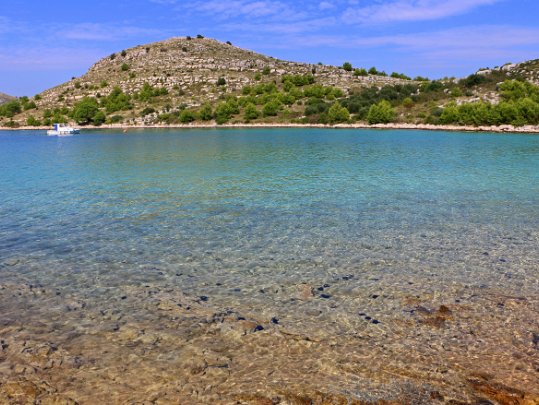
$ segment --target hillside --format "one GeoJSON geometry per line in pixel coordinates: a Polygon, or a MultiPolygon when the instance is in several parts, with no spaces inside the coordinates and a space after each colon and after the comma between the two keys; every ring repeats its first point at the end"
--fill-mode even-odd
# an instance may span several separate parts
{"type": "Polygon", "coordinates": [[[227,95],[240,95],[243,88],[249,85],[253,86],[263,83],[280,82],[282,75],[311,75],[315,77],[316,84],[338,88],[346,92],[355,89],[373,85],[380,86],[405,82],[404,80],[377,75],[355,76],[353,72],[330,66],[305,64],[279,60],[236,47],[230,44],[203,38],[174,38],[164,41],[127,49],[104,58],[92,66],[85,75],[43,92],[30,101],[36,102],[36,107],[13,117],[13,121],[22,125],[30,115],[38,119],[47,120],[48,111],[43,118],[42,112],[57,109],[65,112],[84,97],[100,98],[110,94],[116,86],[131,98],[129,111],[115,111],[125,123],[140,124],[154,121],[155,116],[141,116],[142,111],[153,109],[160,112],[189,107],[196,107],[208,102],[214,105],[227,95]],[[157,90],[158,94],[136,99],[131,96],[144,89],[145,85],[157,90]]]}
{"type": "Polygon", "coordinates": [[[105,57],[92,66],[84,75],[30,98],[24,97],[3,105],[0,111],[0,126],[48,126],[54,122],[73,122],[79,125],[119,124],[126,125],[184,124],[193,122],[218,123],[267,123],[330,124],[346,122],[381,123],[481,125],[539,125],[539,60],[481,70],[463,79],[449,78],[431,81],[420,77],[413,80],[400,73],[387,74],[376,69],[356,68],[345,62],[341,67],[283,61],[211,39],[183,37],[134,47],[105,57]]]}
{"type": "Polygon", "coordinates": [[[14,97],[0,92],[0,104],[3,104],[16,98],[14,97]]]}

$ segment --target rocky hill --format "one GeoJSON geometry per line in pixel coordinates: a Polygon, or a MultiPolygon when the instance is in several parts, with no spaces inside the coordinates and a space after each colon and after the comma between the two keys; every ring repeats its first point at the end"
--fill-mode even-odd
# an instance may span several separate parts
{"type": "Polygon", "coordinates": [[[0,104],[3,104],[16,98],[14,97],[0,92],[0,104]]]}
{"type": "Polygon", "coordinates": [[[97,62],[85,74],[30,98],[24,97],[4,104],[0,109],[0,126],[48,126],[55,122],[68,122],[84,125],[118,124],[125,125],[165,125],[198,122],[211,123],[296,123],[301,124],[370,123],[485,125],[539,125],[539,60],[480,70],[463,79],[449,78],[434,81],[418,77],[413,80],[399,72],[389,75],[374,68],[368,70],[345,63],[341,67],[300,63],[280,60],[214,40],[199,36],[176,38],[123,50],[108,56],[97,62]]]}
{"type": "Polygon", "coordinates": [[[229,43],[220,42],[213,39],[182,37],[130,48],[111,55],[97,62],[82,76],[45,91],[34,98],[37,109],[27,111],[14,117],[13,121],[23,124],[30,115],[39,119],[44,111],[58,109],[65,111],[85,97],[101,98],[108,95],[118,86],[125,94],[131,96],[142,90],[145,85],[160,90],[160,94],[150,100],[131,98],[129,112],[118,112],[124,122],[140,124],[151,121],[152,117],[141,116],[142,111],[152,109],[159,113],[180,108],[196,107],[208,103],[214,105],[228,95],[240,95],[245,86],[255,86],[262,83],[280,83],[283,75],[313,75],[316,84],[340,89],[345,93],[373,85],[380,86],[409,82],[407,80],[379,75],[358,74],[338,67],[291,62],[280,60],[236,47],[229,43]]]}

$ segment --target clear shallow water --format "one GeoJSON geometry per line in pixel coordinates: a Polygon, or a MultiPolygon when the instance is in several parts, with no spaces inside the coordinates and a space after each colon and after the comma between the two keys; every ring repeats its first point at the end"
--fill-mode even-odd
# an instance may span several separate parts
{"type": "MultiPolygon", "coordinates": [[[[410,321],[411,296],[433,311],[440,305],[453,305],[477,297],[517,296],[526,298],[526,309],[520,308],[522,345],[529,345],[537,326],[537,302],[531,299],[539,294],[539,137],[528,135],[446,133],[438,132],[302,129],[130,131],[128,135],[110,131],[89,132],[69,138],[45,137],[36,132],[0,132],[0,283],[7,287],[1,303],[8,319],[37,317],[46,323],[71,310],[75,300],[80,309],[113,306],[132,322],[149,322],[155,329],[159,323],[141,305],[141,286],[197,299],[207,308],[247,313],[269,331],[274,317],[290,332],[325,338],[355,334],[366,330],[365,315],[381,322],[374,325],[389,337],[405,330],[397,321],[410,321]],[[36,283],[51,291],[51,297],[25,301],[26,309],[6,291],[36,283]],[[372,303],[372,294],[386,298],[372,303]]],[[[429,340],[430,332],[423,337],[402,337],[403,345],[419,346],[429,340]]],[[[489,327],[499,327],[508,314],[500,314],[489,327]]],[[[482,317],[483,302],[477,301],[474,316],[482,317]]],[[[388,344],[365,332],[374,346],[388,344]]],[[[532,351],[525,367],[532,367],[537,359],[532,351]]],[[[100,328],[88,321],[84,333],[100,328]]],[[[61,336],[75,326],[66,322],[61,336]]],[[[327,386],[352,384],[336,381],[327,386]]]]}

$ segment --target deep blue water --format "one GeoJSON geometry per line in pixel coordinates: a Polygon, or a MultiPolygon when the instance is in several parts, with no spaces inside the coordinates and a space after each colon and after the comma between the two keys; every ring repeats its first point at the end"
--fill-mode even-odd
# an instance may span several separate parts
{"type": "MultiPolygon", "coordinates": [[[[56,271],[92,271],[103,264],[122,272],[123,277],[147,277],[137,266],[156,264],[180,267],[189,265],[194,274],[226,278],[228,273],[247,271],[255,277],[294,264],[295,271],[316,258],[325,264],[325,269],[381,257],[414,272],[411,257],[432,268],[465,264],[486,249],[498,247],[503,239],[518,240],[504,255],[536,255],[527,246],[533,242],[539,225],[539,137],[531,135],[447,133],[443,132],[304,129],[160,130],[131,131],[127,134],[103,130],[66,138],[46,137],[40,132],[0,132],[0,259],[23,257],[34,264],[33,272],[43,265],[52,277],[56,271]]],[[[488,273],[490,264],[478,262],[478,269],[488,273]]]]}

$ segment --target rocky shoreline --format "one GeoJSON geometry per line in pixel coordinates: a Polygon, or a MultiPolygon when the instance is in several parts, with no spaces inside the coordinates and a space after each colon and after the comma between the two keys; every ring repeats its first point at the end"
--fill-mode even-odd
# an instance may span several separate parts
{"type": "MultiPolygon", "coordinates": [[[[497,126],[469,126],[447,125],[419,124],[396,123],[371,125],[363,123],[329,125],[319,124],[274,123],[249,123],[225,124],[221,125],[213,124],[200,124],[159,125],[154,125],[134,126],[117,124],[96,126],[85,126],[82,128],[91,130],[104,129],[128,130],[135,129],[224,129],[230,128],[235,129],[262,128],[319,128],[352,129],[409,130],[443,131],[458,132],[521,133],[532,134],[539,134],[539,126],[532,126],[530,125],[519,127],[509,125],[497,126]]],[[[0,130],[7,131],[36,130],[47,130],[51,127],[34,127],[23,126],[16,128],[0,127],[0,130]]]]}

